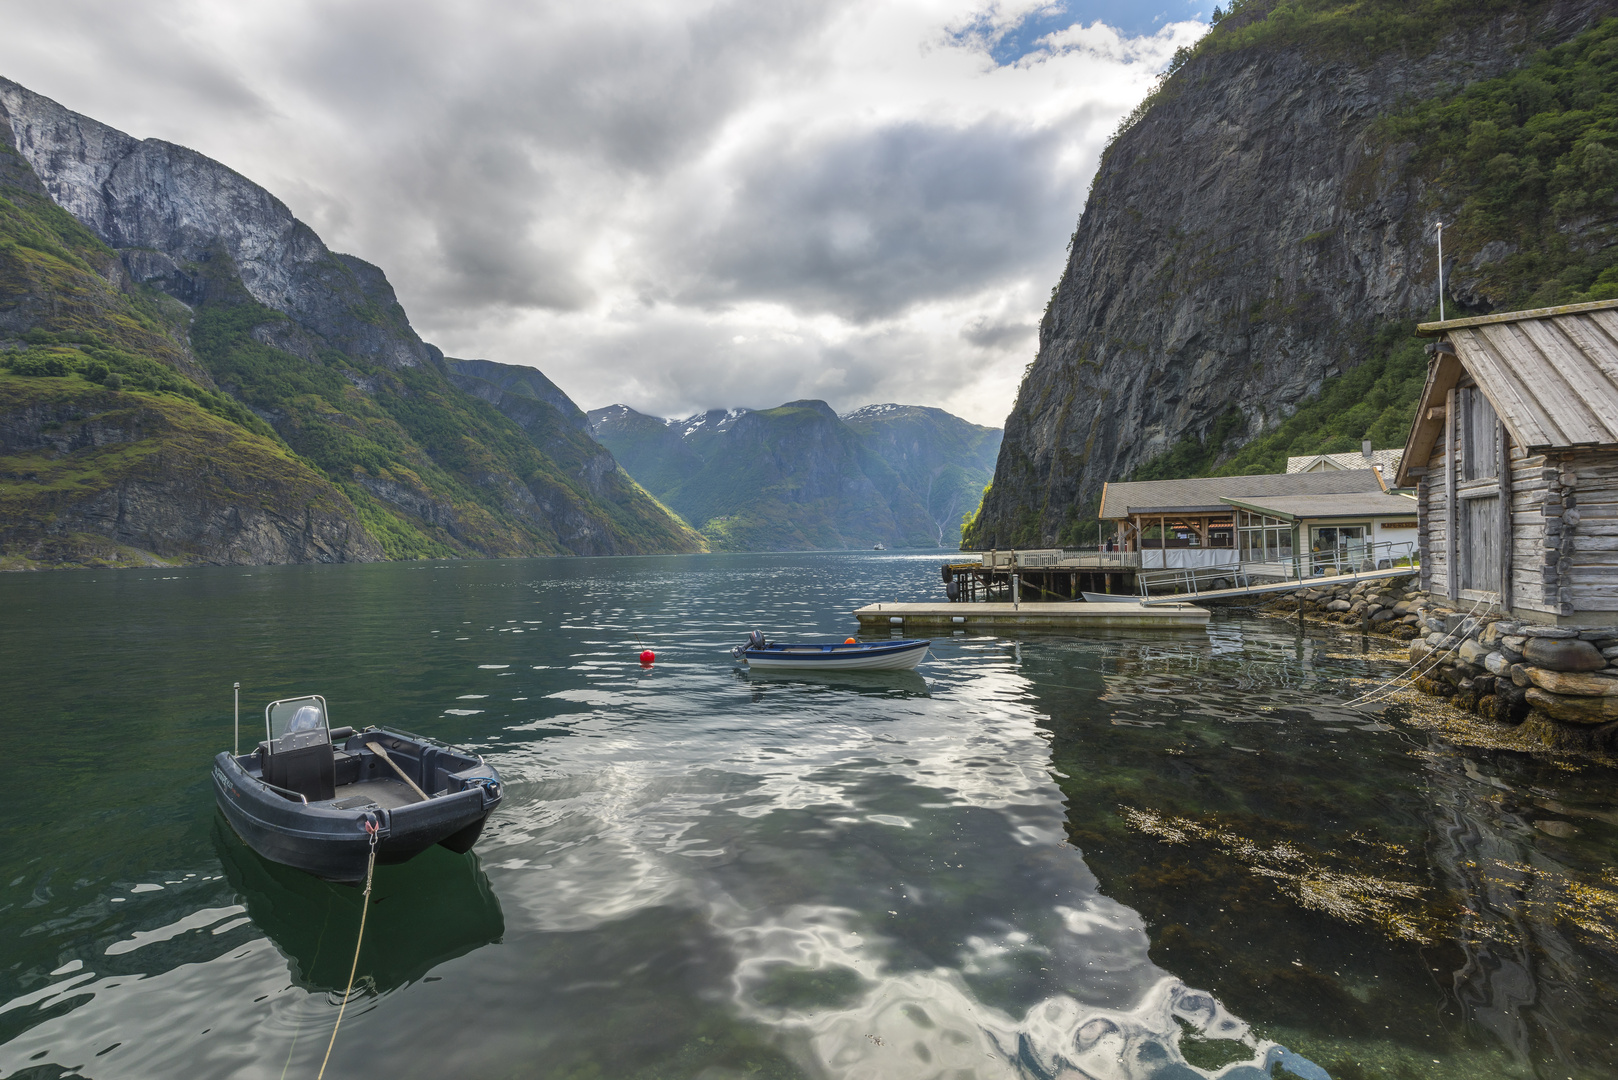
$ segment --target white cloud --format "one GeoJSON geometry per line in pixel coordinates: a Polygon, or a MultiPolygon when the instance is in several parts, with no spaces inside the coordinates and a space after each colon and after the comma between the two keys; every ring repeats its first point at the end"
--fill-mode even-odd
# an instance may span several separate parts
{"type": "Polygon", "coordinates": [[[875,400],[939,405],[983,423],[1000,424],[1035,346],[1034,331],[1104,141],[1173,53],[1205,29],[1187,21],[1132,39],[1095,21],[1042,35],[1015,61],[998,65],[986,51],[1026,17],[1050,17],[1051,5],[945,3],[490,3],[447,5],[415,0],[130,3],[0,1],[0,73],[134,135],[167,138],[217,158],[277,193],[331,245],[381,265],[423,336],[451,353],[538,365],[586,408],[620,400],[655,414],[823,396],[840,410],[875,400]]]}

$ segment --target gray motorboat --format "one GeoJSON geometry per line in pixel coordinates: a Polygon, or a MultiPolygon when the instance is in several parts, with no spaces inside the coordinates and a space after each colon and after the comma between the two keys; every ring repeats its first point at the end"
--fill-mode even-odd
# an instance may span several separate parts
{"type": "Polygon", "coordinates": [[[498,772],[478,755],[416,735],[383,727],[330,729],[325,698],[314,695],[275,701],[265,708],[266,738],[249,754],[222,752],[215,759],[213,777],[217,803],[236,834],[262,857],[335,881],[363,880],[374,830],[378,863],[402,863],[437,843],[457,853],[470,850],[503,794],[498,772]]]}

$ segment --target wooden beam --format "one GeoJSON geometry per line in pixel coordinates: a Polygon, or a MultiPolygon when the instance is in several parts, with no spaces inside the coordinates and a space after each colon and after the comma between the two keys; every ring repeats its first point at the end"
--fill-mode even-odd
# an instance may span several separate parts
{"type": "Polygon", "coordinates": [[[380,744],[374,741],[367,741],[364,745],[383,760],[410,788],[423,801],[429,801],[429,797],[403,770],[398,764],[394,762],[380,744]]]}
{"type": "Polygon", "coordinates": [[[1456,573],[1455,556],[1459,550],[1455,534],[1456,522],[1462,519],[1456,511],[1455,492],[1455,470],[1459,463],[1459,455],[1455,451],[1455,386],[1445,391],[1445,414],[1443,418],[1443,517],[1445,521],[1443,532],[1443,572],[1445,576],[1445,594],[1453,605],[1461,596],[1461,575],[1456,573]]]}
{"type": "Polygon", "coordinates": [[[1501,531],[1499,596],[1503,614],[1509,616],[1512,609],[1512,551],[1514,536],[1511,500],[1512,496],[1512,480],[1509,444],[1509,436],[1503,423],[1497,416],[1496,435],[1498,452],[1500,515],[1501,531]]]}

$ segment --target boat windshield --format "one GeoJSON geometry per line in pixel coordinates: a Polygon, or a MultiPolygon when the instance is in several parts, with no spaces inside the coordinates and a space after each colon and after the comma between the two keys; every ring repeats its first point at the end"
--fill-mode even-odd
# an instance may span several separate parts
{"type": "Polygon", "coordinates": [[[319,696],[307,696],[273,702],[266,708],[267,735],[272,743],[278,742],[287,733],[319,732],[329,740],[325,700],[319,696]]]}

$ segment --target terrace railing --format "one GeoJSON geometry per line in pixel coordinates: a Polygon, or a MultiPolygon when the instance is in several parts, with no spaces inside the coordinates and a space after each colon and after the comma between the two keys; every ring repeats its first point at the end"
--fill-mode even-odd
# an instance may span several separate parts
{"type": "Polygon", "coordinates": [[[1305,584],[1310,578],[1348,576],[1419,565],[1412,542],[1385,541],[1325,552],[1310,552],[1272,561],[1246,561],[1232,565],[1144,571],[1137,574],[1137,585],[1142,598],[1166,593],[1196,595],[1206,592],[1250,588],[1262,584],[1296,579],[1305,584]]]}

